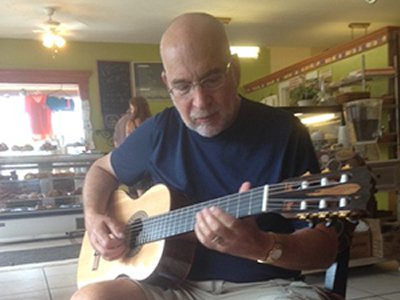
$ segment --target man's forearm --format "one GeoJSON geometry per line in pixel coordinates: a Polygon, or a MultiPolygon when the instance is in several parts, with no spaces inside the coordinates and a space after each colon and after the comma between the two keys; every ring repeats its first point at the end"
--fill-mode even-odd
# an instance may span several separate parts
{"type": "Polygon", "coordinates": [[[85,215],[87,217],[93,214],[105,214],[109,200],[111,195],[114,190],[118,188],[118,182],[112,170],[111,166],[109,162],[109,155],[106,156],[97,161],[92,165],[87,174],[85,180],[83,190],[83,200],[85,215]]]}
{"type": "Polygon", "coordinates": [[[320,269],[328,267],[334,260],[337,254],[338,247],[337,242],[338,238],[336,232],[333,228],[323,228],[322,224],[313,229],[305,229],[299,230],[292,234],[288,235],[277,234],[277,241],[282,250],[282,256],[272,264],[288,269],[301,270],[320,269]]]}

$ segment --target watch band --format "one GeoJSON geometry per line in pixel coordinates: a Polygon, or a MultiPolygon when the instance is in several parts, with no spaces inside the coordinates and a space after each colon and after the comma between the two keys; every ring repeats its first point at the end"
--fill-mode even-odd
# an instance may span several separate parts
{"type": "Polygon", "coordinates": [[[279,241],[278,235],[274,233],[270,233],[270,234],[273,239],[273,245],[271,249],[268,252],[265,258],[263,259],[258,259],[257,262],[263,264],[271,264],[275,262],[282,256],[283,252],[282,245],[279,241]]]}

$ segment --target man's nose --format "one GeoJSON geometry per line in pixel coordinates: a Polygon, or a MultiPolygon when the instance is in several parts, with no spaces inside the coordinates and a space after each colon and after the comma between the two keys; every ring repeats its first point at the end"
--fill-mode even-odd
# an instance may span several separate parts
{"type": "Polygon", "coordinates": [[[200,85],[202,84],[197,84],[192,87],[193,102],[192,103],[195,107],[202,108],[208,106],[211,100],[205,89],[200,85]]]}

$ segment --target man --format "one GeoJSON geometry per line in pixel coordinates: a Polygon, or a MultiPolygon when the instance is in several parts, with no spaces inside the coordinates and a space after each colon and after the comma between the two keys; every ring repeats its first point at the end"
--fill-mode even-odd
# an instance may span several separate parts
{"type": "MultiPolygon", "coordinates": [[[[88,172],[84,188],[85,225],[92,245],[106,260],[113,260],[123,256],[126,251],[123,232],[124,226],[106,215],[109,197],[120,183],[131,184],[147,174],[157,183],[163,183],[188,195],[188,205],[271,183],[277,183],[286,178],[300,175],[307,171],[317,172],[318,166],[308,133],[298,120],[289,113],[241,98],[237,93],[240,76],[239,58],[230,55],[228,40],[222,24],[210,15],[199,13],[190,13],[177,17],[163,34],[160,45],[160,52],[164,68],[162,77],[169,90],[174,106],[142,124],[120,147],[96,162],[88,172]]],[[[291,280],[299,274],[298,270],[328,267],[336,257],[337,237],[335,231],[322,225],[294,231],[291,222],[276,214],[264,214],[238,220],[215,205],[201,210],[196,214],[195,235],[198,241],[194,259],[186,281],[176,288],[164,288],[125,278],[88,285],[74,295],[72,299],[133,299],[137,300],[180,299],[266,299],[319,299],[318,295],[306,285],[291,280]]]]}

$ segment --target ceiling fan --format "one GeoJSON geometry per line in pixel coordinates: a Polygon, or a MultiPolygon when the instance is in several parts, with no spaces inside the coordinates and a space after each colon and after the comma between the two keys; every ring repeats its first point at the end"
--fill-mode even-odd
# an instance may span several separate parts
{"type": "Polygon", "coordinates": [[[57,20],[53,19],[53,15],[54,15],[56,11],[56,7],[45,7],[45,12],[48,18],[42,25],[40,30],[34,30],[34,32],[42,33],[42,41],[43,45],[47,48],[62,48],[66,43],[64,36],[68,34],[66,27],[57,20]]]}

